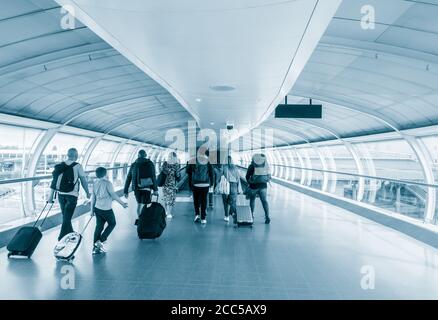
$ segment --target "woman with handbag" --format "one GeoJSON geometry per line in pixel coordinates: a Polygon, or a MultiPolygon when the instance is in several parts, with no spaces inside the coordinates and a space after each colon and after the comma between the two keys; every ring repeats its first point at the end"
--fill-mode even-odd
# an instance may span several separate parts
{"type": "Polygon", "coordinates": [[[246,181],[248,182],[249,186],[246,192],[247,196],[250,201],[250,207],[252,215],[254,216],[255,204],[255,200],[258,194],[261,201],[265,214],[265,223],[270,224],[269,205],[267,199],[267,186],[271,178],[270,170],[265,154],[256,154],[252,157],[252,161],[250,165],[247,170],[246,177],[246,181]]]}
{"type": "Polygon", "coordinates": [[[227,163],[223,167],[223,173],[217,186],[218,192],[222,194],[222,196],[225,214],[224,221],[228,223],[230,214],[236,222],[236,217],[237,195],[242,192],[239,169],[234,165],[231,155],[227,159],[227,163]]]}
{"type": "Polygon", "coordinates": [[[178,190],[177,184],[180,178],[180,165],[179,161],[175,152],[171,152],[168,157],[168,160],[163,163],[160,174],[158,178],[158,185],[163,188],[164,200],[166,213],[166,217],[171,220],[172,216],[172,210],[175,204],[176,195],[178,190]]]}

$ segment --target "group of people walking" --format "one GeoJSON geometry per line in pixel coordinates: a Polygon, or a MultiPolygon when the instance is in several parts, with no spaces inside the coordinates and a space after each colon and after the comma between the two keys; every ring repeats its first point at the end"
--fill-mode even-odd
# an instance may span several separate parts
{"type": "MultiPolygon", "coordinates": [[[[267,200],[267,189],[270,176],[269,172],[261,173],[256,171],[262,167],[267,169],[267,161],[263,154],[255,155],[251,164],[247,170],[246,179],[248,186],[243,190],[239,169],[234,164],[230,155],[225,164],[212,165],[209,160],[208,149],[202,155],[188,161],[185,169],[187,174],[189,187],[193,194],[194,214],[194,221],[205,225],[207,221],[207,214],[208,194],[212,192],[221,193],[224,207],[224,219],[228,224],[231,216],[237,224],[237,196],[244,193],[249,200],[251,213],[254,214],[256,197],[260,198],[265,214],[265,223],[270,224],[269,207],[267,200]],[[225,181],[226,191],[221,190],[225,181]],[[262,176],[269,178],[255,179],[262,176]]],[[[48,202],[53,203],[57,195],[62,215],[62,226],[58,237],[58,241],[73,231],[72,220],[76,207],[81,186],[85,192],[87,199],[91,199],[91,211],[96,219],[96,225],[94,233],[93,254],[97,254],[105,252],[104,244],[117,224],[111,202],[116,201],[125,209],[128,205],[117,194],[107,176],[107,169],[99,166],[95,171],[96,179],[90,192],[85,172],[81,164],[77,163],[78,157],[78,152],[74,147],[67,151],[67,159],[56,166],[53,174],[54,178],[51,185],[51,191],[48,202]]],[[[164,204],[167,218],[172,219],[181,173],[181,165],[175,152],[170,152],[167,159],[162,165],[158,177],[156,174],[155,165],[147,156],[145,150],[139,150],[137,160],[131,164],[125,183],[123,192],[126,199],[132,190],[137,203],[137,216],[141,216],[144,206],[150,206],[153,196],[159,197],[158,187],[162,187],[164,204]]]]}

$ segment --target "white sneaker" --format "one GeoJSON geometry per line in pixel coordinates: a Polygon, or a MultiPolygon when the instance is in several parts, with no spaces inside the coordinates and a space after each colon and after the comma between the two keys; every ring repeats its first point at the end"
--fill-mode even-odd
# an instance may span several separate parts
{"type": "Polygon", "coordinates": [[[194,221],[195,222],[199,222],[201,220],[199,215],[196,215],[194,221]]]}
{"type": "Polygon", "coordinates": [[[104,245],[104,243],[102,243],[99,239],[95,244],[96,247],[99,248],[100,251],[105,252],[106,252],[104,245]]]}
{"type": "Polygon", "coordinates": [[[206,219],[202,219],[201,222],[201,224],[207,224],[207,220],[206,219]]]}
{"type": "Polygon", "coordinates": [[[225,218],[224,216],[224,221],[227,222],[229,222],[229,218],[227,215],[225,218]]]}
{"type": "MultiPolygon", "coordinates": [[[[93,246],[92,254],[95,255],[102,253],[101,249],[99,247],[95,246],[93,246]]],[[[61,261],[59,258],[58,261],[61,261]]]]}
{"type": "Polygon", "coordinates": [[[166,215],[167,219],[171,219],[174,217],[170,214],[168,214],[166,215]]]}

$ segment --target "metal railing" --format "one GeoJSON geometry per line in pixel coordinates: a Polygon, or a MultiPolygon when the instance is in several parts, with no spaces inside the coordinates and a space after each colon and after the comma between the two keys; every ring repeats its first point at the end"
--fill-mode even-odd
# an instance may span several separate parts
{"type": "MultiPolygon", "coordinates": [[[[35,181],[39,181],[48,180],[52,179],[52,175],[41,175],[43,176],[25,177],[12,179],[0,180],[0,185],[2,185],[20,183],[35,181]]],[[[125,168],[129,169],[129,166],[121,166],[119,167],[106,168],[108,172],[123,169],[125,168]]],[[[85,171],[86,174],[90,174],[94,173],[94,170],[89,170],[85,171]]]]}
{"type": "MultiPolygon", "coordinates": [[[[12,179],[0,180],[0,185],[5,185],[9,184],[22,183],[34,181],[52,180],[52,175],[43,175],[41,176],[28,177],[16,178],[12,179]]],[[[125,168],[129,170],[130,166],[118,166],[120,167],[115,167],[107,168],[105,169],[109,172],[117,170],[125,169],[125,168]]],[[[84,172],[88,175],[91,174],[95,172],[95,170],[88,170],[84,172]]],[[[181,171],[185,170],[186,166],[184,166],[179,169],[179,171],[181,171]]]]}
{"type": "Polygon", "coordinates": [[[406,180],[392,178],[386,177],[366,175],[347,172],[319,169],[309,168],[305,168],[296,166],[292,166],[273,164],[269,166],[276,167],[274,166],[300,170],[311,171],[315,172],[328,173],[339,175],[342,175],[362,178],[369,179],[378,180],[382,180],[401,184],[414,185],[422,186],[427,187],[438,188],[438,184],[430,184],[421,182],[406,180]]]}
{"type": "MultiPolygon", "coordinates": [[[[438,197],[438,184],[433,184],[412,180],[408,180],[338,171],[277,164],[270,164],[272,171],[273,177],[330,193],[334,195],[339,196],[377,207],[383,209],[414,218],[427,223],[438,223],[438,204],[435,202],[438,197]],[[316,172],[324,175],[305,175],[304,171],[311,172],[316,172]],[[342,176],[347,177],[342,180],[342,176]],[[427,215],[432,218],[427,219],[427,215]],[[295,169],[297,172],[290,171],[295,169]],[[427,199],[435,199],[431,201],[427,199]]],[[[249,162],[245,162],[239,167],[245,171],[249,162]]]]}
{"type": "MultiPolygon", "coordinates": [[[[0,197],[0,212],[6,212],[7,214],[0,214],[0,225],[4,224],[8,224],[15,220],[25,218],[34,217],[43,206],[49,195],[50,189],[49,183],[52,179],[52,175],[38,175],[40,176],[13,178],[15,179],[0,180],[0,186],[6,191],[0,197]]],[[[126,165],[107,168],[108,174],[108,179],[114,184],[114,188],[119,192],[123,189],[130,166],[126,165]]],[[[85,171],[91,189],[93,184],[95,178],[93,169],[85,171]]],[[[187,178],[184,172],[186,166],[180,167],[181,179],[178,185],[179,189],[183,185],[187,178]]],[[[81,189],[79,197],[80,201],[85,200],[85,197],[81,189]]],[[[161,167],[162,162],[157,162],[157,167],[161,167]]],[[[56,202],[55,207],[58,207],[56,202]]]]}

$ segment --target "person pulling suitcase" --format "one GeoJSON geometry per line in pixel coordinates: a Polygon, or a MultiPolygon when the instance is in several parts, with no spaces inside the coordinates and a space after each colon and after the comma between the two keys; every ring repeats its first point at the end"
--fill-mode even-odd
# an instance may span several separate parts
{"type": "MultiPolygon", "coordinates": [[[[128,198],[130,189],[134,193],[137,203],[137,214],[139,218],[141,214],[144,206],[151,203],[152,192],[158,195],[158,187],[156,179],[155,166],[152,161],[148,159],[145,150],[140,150],[138,153],[138,157],[136,161],[132,163],[125,182],[124,193],[125,198],[128,198]]],[[[138,225],[138,218],[134,224],[138,225]]]]}
{"type": "Polygon", "coordinates": [[[112,183],[107,178],[107,170],[102,167],[98,167],[95,172],[97,180],[95,181],[93,191],[91,203],[92,216],[96,216],[96,226],[94,234],[93,249],[92,254],[98,254],[106,252],[104,244],[115,227],[116,225],[116,220],[112,206],[112,202],[115,201],[119,203],[124,209],[128,207],[127,203],[123,202],[115,192],[112,183]]]}

